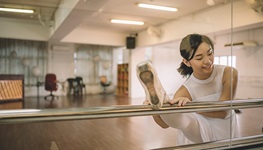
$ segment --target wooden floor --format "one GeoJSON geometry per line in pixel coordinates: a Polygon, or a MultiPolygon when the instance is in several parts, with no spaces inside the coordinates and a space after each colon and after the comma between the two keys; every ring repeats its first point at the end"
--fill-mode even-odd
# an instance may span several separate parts
{"type": "MultiPolygon", "coordinates": [[[[170,128],[166,129],[163,129],[156,125],[150,116],[144,116],[142,117],[130,117],[105,119],[83,120],[67,121],[47,122],[35,123],[13,124],[0,124],[0,150],[142,150],[166,147],[175,146],[175,130],[170,128]]],[[[128,105],[141,104],[143,100],[141,99],[131,99],[125,96],[105,95],[87,95],[89,96],[65,97],[61,97],[57,100],[44,100],[44,98],[30,97],[25,98],[24,108],[61,108],[86,107],[120,105],[128,105]]],[[[238,116],[240,131],[241,136],[248,136],[262,134],[263,121],[262,108],[256,108],[254,109],[244,109],[238,116]]],[[[4,107],[0,105],[0,109],[4,109],[4,107]]]]}

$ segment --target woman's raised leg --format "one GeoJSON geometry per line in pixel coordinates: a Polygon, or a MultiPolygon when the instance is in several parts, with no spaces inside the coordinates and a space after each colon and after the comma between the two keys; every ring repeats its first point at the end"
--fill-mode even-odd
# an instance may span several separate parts
{"type": "Polygon", "coordinates": [[[168,114],[160,115],[160,117],[165,123],[166,124],[170,127],[175,128],[181,130],[188,139],[195,143],[198,143],[203,142],[202,137],[200,131],[200,127],[198,121],[192,113],[175,113],[171,114],[168,114]]]}

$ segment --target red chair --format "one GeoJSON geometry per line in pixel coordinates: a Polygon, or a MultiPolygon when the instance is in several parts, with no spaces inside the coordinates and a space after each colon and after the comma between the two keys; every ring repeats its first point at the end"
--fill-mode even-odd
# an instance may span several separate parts
{"type": "Polygon", "coordinates": [[[52,94],[53,91],[57,91],[58,88],[57,83],[56,75],[51,73],[50,74],[46,74],[45,79],[45,90],[50,91],[50,95],[45,96],[44,98],[45,100],[49,97],[53,98],[51,99],[53,100],[55,98],[59,99],[57,98],[59,97],[52,94]]]}

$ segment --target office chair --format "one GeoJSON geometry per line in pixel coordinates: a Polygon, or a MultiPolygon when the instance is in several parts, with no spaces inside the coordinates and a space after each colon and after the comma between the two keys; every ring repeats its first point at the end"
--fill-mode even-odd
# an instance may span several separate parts
{"type": "Polygon", "coordinates": [[[103,94],[106,94],[106,88],[111,85],[111,84],[112,83],[107,81],[107,77],[105,76],[100,76],[100,83],[103,88],[103,94]]]}
{"type": "Polygon", "coordinates": [[[50,94],[44,97],[45,101],[48,97],[51,97],[51,101],[52,100],[55,98],[59,99],[57,98],[59,97],[52,94],[53,91],[57,91],[57,86],[58,88],[57,83],[56,75],[51,73],[50,74],[46,74],[45,79],[45,90],[50,91],[50,94]]]}

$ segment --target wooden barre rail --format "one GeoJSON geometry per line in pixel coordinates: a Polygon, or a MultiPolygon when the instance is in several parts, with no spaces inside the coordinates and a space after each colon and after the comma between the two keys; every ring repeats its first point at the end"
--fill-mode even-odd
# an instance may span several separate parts
{"type": "Polygon", "coordinates": [[[204,111],[215,111],[220,110],[241,109],[248,108],[263,107],[263,99],[253,99],[249,100],[239,100],[219,102],[199,102],[189,103],[182,107],[176,107],[176,105],[172,106],[168,105],[164,105],[160,110],[152,110],[150,105],[119,105],[107,107],[94,107],[62,109],[29,109],[7,110],[0,110],[0,124],[22,123],[33,122],[55,121],[72,120],[91,119],[112,118],[121,117],[142,116],[153,115],[175,113],[182,113],[204,111]]]}

